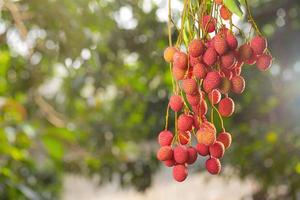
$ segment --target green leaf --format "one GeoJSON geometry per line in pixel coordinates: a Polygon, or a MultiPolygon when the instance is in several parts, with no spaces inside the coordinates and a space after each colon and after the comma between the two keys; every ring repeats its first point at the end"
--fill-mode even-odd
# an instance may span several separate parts
{"type": "Polygon", "coordinates": [[[224,0],[223,2],[226,7],[233,13],[239,16],[240,17],[242,17],[243,14],[241,8],[240,9],[240,5],[239,1],[235,0],[224,0]]]}
{"type": "Polygon", "coordinates": [[[55,139],[48,137],[43,137],[43,139],[42,140],[45,147],[45,148],[50,155],[51,156],[55,158],[56,159],[61,159],[63,156],[64,152],[64,148],[62,143],[55,139]]]}

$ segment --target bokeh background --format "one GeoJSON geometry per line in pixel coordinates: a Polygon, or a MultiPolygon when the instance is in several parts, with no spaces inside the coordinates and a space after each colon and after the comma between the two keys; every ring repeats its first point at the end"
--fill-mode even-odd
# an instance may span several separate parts
{"type": "MultiPolygon", "coordinates": [[[[64,199],[65,188],[72,188],[74,181],[64,181],[68,175],[93,178],[94,187],[103,187],[108,184],[116,184],[120,190],[134,190],[138,200],[143,198],[147,191],[163,180],[165,184],[172,184],[170,170],[161,171],[161,166],[155,158],[156,142],[157,135],[164,126],[165,109],[171,89],[171,81],[168,66],[162,59],[162,53],[167,44],[166,1],[160,0],[121,1],[111,0],[2,0],[0,4],[1,13],[0,22],[0,199],[8,200],[39,199],[64,199]],[[159,170],[160,181],[153,180],[159,170]]],[[[245,66],[242,74],[246,79],[246,89],[242,96],[234,96],[237,105],[235,115],[224,123],[233,135],[233,144],[222,162],[226,169],[224,173],[208,185],[212,190],[217,191],[223,188],[217,183],[224,180],[235,182],[234,191],[238,191],[251,180],[255,187],[244,199],[300,199],[300,26],[300,0],[250,0],[254,17],[269,41],[269,47],[275,59],[273,66],[267,73],[261,73],[255,67],[245,66]]],[[[197,188],[191,184],[199,179],[192,179],[202,173],[205,178],[203,185],[207,185],[210,178],[203,168],[203,159],[191,170],[187,181],[173,188],[173,192],[183,185],[190,190],[188,198],[202,199],[197,188]]],[[[173,0],[174,18],[178,20],[182,6],[182,2],[173,0]]],[[[238,199],[233,192],[213,199],[238,199]]],[[[104,199],[107,193],[98,192],[95,199],[104,199]]],[[[90,197],[76,198],[76,190],[72,190],[75,199],[93,199],[90,197]]],[[[238,24],[243,27],[247,27],[246,21],[242,19],[238,24]]],[[[168,199],[157,196],[151,199],[168,199]]],[[[163,187],[155,187],[163,193],[163,187]]],[[[121,197],[126,200],[126,194],[121,197]]]]}

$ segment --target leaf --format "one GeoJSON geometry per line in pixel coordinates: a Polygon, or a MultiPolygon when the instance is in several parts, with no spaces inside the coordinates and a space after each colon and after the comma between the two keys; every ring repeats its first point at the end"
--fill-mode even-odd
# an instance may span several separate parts
{"type": "Polygon", "coordinates": [[[233,13],[239,16],[240,17],[242,17],[243,14],[241,8],[240,9],[240,5],[239,1],[235,0],[224,0],[223,2],[226,7],[233,13]]]}
{"type": "Polygon", "coordinates": [[[55,139],[48,137],[43,137],[43,139],[42,140],[45,147],[45,148],[50,155],[51,156],[57,159],[61,159],[63,156],[64,152],[64,148],[62,144],[62,143],[55,139]]]}

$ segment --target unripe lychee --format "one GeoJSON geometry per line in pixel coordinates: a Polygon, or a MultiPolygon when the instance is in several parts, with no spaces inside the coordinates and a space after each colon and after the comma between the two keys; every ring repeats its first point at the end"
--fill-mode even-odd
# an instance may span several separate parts
{"type": "Polygon", "coordinates": [[[202,21],[202,26],[204,30],[210,33],[215,31],[216,19],[210,16],[211,15],[205,15],[207,16],[203,16],[202,21]]]}
{"type": "Polygon", "coordinates": [[[186,71],[182,69],[177,67],[173,67],[172,70],[173,77],[177,80],[182,80],[184,78],[186,71]]]}
{"type": "Polygon", "coordinates": [[[205,50],[205,47],[202,41],[198,39],[195,39],[191,41],[189,45],[189,54],[194,57],[197,57],[203,54],[205,50]]]}
{"type": "Polygon", "coordinates": [[[224,37],[221,36],[223,35],[216,35],[214,38],[213,44],[214,48],[219,55],[222,55],[227,52],[228,48],[228,45],[224,37]]]}
{"type": "Polygon", "coordinates": [[[243,77],[238,75],[239,76],[234,76],[231,80],[231,91],[237,94],[241,94],[244,91],[245,87],[245,81],[243,77]]]}
{"type": "Polygon", "coordinates": [[[179,130],[184,132],[192,129],[193,121],[193,117],[189,115],[185,114],[181,114],[178,118],[178,128],[179,130]]]}
{"type": "Polygon", "coordinates": [[[173,177],[176,181],[181,182],[183,182],[186,178],[188,175],[188,171],[186,167],[187,166],[181,165],[175,165],[173,168],[173,177]]]}
{"type": "Polygon", "coordinates": [[[187,94],[186,96],[187,100],[188,101],[190,105],[194,106],[198,105],[200,101],[200,97],[199,93],[198,93],[191,95],[187,94]]]}
{"type": "Polygon", "coordinates": [[[224,5],[223,5],[220,10],[220,14],[223,19],[226,20],[230,19],[232,15],[232,12],[224,5]]]}
{"type": "Polygon", "coordinates": [[[210,66],[214,65],[217,60],[217,53],[214,48],[210,47],[205,51],[205,52],[203,56],[203,61],[206,65],[210,66]]]}
{"type": "Polygon", "coordinates": [[[173,57],[175,53],[177,50],[175,47],[167,47],[164,51],[164,58],[166,62],[173,62],[173,57]]]}
{"type": "Polygon", "coordinates": [[[188,150],[188,159],[187,164],[191,165],[192,164],[197,160],[197,150],[193,147],[189,147],[188,150]]]}
{"type": "Polygon", "coordinates": [[[231,88],[231,81],[226,77],[222,77],[222,81],[220,85],[219,89],[222,94],[228,94],[230,92],[231,88]]]}
{"type": "Polygon", "coordinates": [[[217,140],[217,141],[222,142],[225,148],[226,149],[230,147],[232,140],[231,134],[230,134],[226,132],[222,132],[218,135],[217,140]]]}
{"type": "Polygon", "coordinates": [[[174,160],[175,159],[171,159],[169,160],[163,161],[165,165],[165,166],[170,167],[174,166],[176,163],[174,160]]]}
{"type": "Polygon", "coordinates": [[[202,115],[206,115],[208,108],[207,109],[207,104],[205,100],[206,99],[200,99],[200,103],[198,105],[194,106],[192,106],[192,108],[195,114],[198,114],[202,116],[202,115]]]}
{"type": "Polygon", "coordinates": [[[181,145],[177,146],[176,146],[173,151],[173,157],[176,163],[181,164],[183,164],[187,162],[188,158],[188,152],[186,147],[181,145]]]}
{"type": "Polygon", "coordinates": [[[177,112],[181,110],[183,106],[183,101],[181,97],[182,96],[177,95],[173,95],[170,97],[169,104],[170,108],[174,111],[177,112]]]}
{"type": "Polygon", "coordinates": [[[220,101],[218,106],[218,110],[221,115],[221,116],[226,117],[228,117],[232,115],[234,111],[235,106],[234,101],[229,97],[225,97],[227,98],[224,98],[220,101]]]}
{"type": "Polygon", "coordinates": [[[214,175],[217,174],[219,174],[221,170],[221,164],[219,160],[220,159],[215,158],[211,157],[213,158],[209,158],[206,162],[206,168],[208,172],[214,175]]]}
{"type": "Polygon", "coordinates": [[[209,146],[209,152],[212,157],[218,158],[222,158],[225,152],[225,148],[223,144],[224,143],[222,143],[218,141],[216,141],[216,142],[209,146]]]}
{"type": "Polygon", "coordinates": [[[179,68],[183,70],[187,69],[188,65],[188,58],[186,54],[182,52],[177,51],[177,52],[174,53],[173,60],[173,66],[179,68]]]}
{"type": "Polygon", "coordinates": [[[208,146],[214,143],[216,139],[216,129],[214,125],[212,123],[208,122],[203,122],[200,127],[198,131],[197,132],[197,137],[198,143],[207,145],[208,146]]]}
{"type": "Polygon", "coordinates": [[[186,94],[194,94],[197,90],[197,82],[193,79],[186,79],[182,80],[182,88],[186,94]]]}
{"type": "Polygon", "coordinates": [[[173,138],[173,135],[171,131],[165,130],[163,132],[162,130],[159,134],[158,138],[158,142],[160,145],[161,146],[170,146],[172,142],[173,138]]]}
{"type": "Polygon", "coordinates": [[[240,46],[239,49],[239,60],[243,61],[247,61],[248,60],[252,57],[253,51],[251,47],[249,46],[251,45],[245,44],[244,44],[240,46]]]}
{"type": "Polygon", "coordinates": [[[204,90],[208,93],[212,91],[214,89],[218,88],[221,83],[221,77],[219,73],[215,71],[210,71],[212,72],[208,72],[203,82],[203,86],[204,90]]]}
{"type": "Polygon", "coordinates": [[[265,38],[260,36],[256,36],[250,41],[250,45],[252,49],[254,54],[257,55],[262,55],[265,50],[267,47],[267,42],[265,38]]]}
{"type": "Polygon", "coordinates": [[[205,65],[201,63],[196,64],[193,68],[193,74],[196,78],[200,79],[204,79],[207,73],[207,70],[205,65]]]}
{"type": "Polygon", "coordinates": [[[160,148],[157,153],[157,159],[161,161],[164,161],[172,159],[173,155],[173,151],[171,147],[169,146],[164,146],[160,147],[160,148]]]}
{"type": "Polygon", "coordinates": [[[196,146],[197,151],[199,155],[203,156],[207,156],[209,153],[209,147],[207,145],[198,143],[196,146]]]}
{"type": "Polygon", "coordinates": [[[234,53],[235,52],[230,51],[232,52],[229,52],[225,54],[220,57],[220,63],[221,67],[223,67],[227,69],[231,69],[233,67],[236,60],[234,53]]]}
{"type": "Polygon", "coordinates": [[[230,31],[226,31],[228,32],[225,34],[226,41],[228,45],[231,50],[235,50],[237,48],[238,44],[238,42],[235,36],[230,31]]]}
{"type": "Polygon", "coordinates": [[[208,95],[208,97],[211,103],[214,104],[218,104],[221,99],[221,94],[219,90],[215,89],[213,89],[208,95]]]}
{"type": "Polygon", "coordinates": [[[191,67],[192,65],[192,67],[196,65],[197,64],[202,62],[202,56],[197,57],[189,56],[189,63],[191,67]]]}
{"type": "Polygon", "coordinates": [[[264,55],[259,56],[256,63],[257,68],[261,71],[265,71],[271,66],[272,62],[272,57],[269,55],[264,54],[264,55]]]}
{"type": "Polygon", "coordinates": [[[179,131],[178,136],[179,141],[181,145],[186,145],[190,140],[191,135],[190,137],[190,133],[186,132],[183,132],[179,131]]]}

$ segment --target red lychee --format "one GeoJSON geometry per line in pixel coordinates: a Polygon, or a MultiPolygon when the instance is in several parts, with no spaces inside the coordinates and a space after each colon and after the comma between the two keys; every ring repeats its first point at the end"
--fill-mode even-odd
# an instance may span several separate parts
{"type": "Polygon", "coordinates": [[[197,90],[197,82],[193,79],[186,79],[182,80],[182,88],[186,94],[194,94],[197,90]]]}
{"type": "Polygon", "coordinates": [[[216,19],[210,16],[211,15],[207,15],[203,17],[202,20],[202,25],[203,29],[210,33],[215,31],[216,19]]]}
{"type": "Polygon", "coordinates": [[[234,101],[229,97],[225,97],[227,98],[224,98],[220,101],[218,106],[218,110],[221,115],[221,116],[226,117],[228,117],[232,115],[234,111],[235,106],[234,101]]]}
{"type": "Polygon", "coordinates": [[[220,159],[215,158],[211,157],[213,158],[209,158],[206,162],[206,168],[208,172],[214,175],[217,174],[219,174],[221,170],[221,164],[219,160],[220,159]]]}
{"type": "Polygon", "coordinates": [[[250,41],[250,45],[252,49],[254,54],[257,55],[262,55],[265,50],[267,47],[267,42],[265,38],[260,36],[256,36],[250,41]]]}
{"type": "Polygon", "coordinates": [[[223,0],[215,0],[215,3],[219,5],[222,5],[223,4],[223,0]]]}
{"type": "Polygon", "coordinates": [[[230,69],[234,66],[236,59],[233,51],[232,51],[230,52],[229,52],[225,54],[220,57],[220,61],[221,67],[228,69],[230,69]]]}
{"type": "Polygon", "coordinates": [[[206,115],[207,111],[208,110],[206,101],[204,99],[200,99],[200,103],[198,105],[194,106],[192,106],[192,108],[195,114],[204,115],[206,115]]]}
{"type": "Polygon", "coordinates": [[[230,92],[231,88],[231,80],[230,82],[229,78],[225,77],[222,77],[222,81],[220,85],[219,90],[222,94],[228,94],[230,92]]]}
{"type": "Polygon", "coordinates": [[[212,123],[208,122],[203,122],[200,127],[198,131],[197,132],[197,137],[198,143],[207,145],[208,146],[214,143],[216,139],[216,129],[214,125],[212,123]]]}
{"type": "Polygon", "coordinates": [[[221,77],[219,73],[215,71],[210,71],[212,72],[208,72],[203,82],[203,86],[204,90],[208,93],[212,91],[214,89],[218,88],[221,83],[221,77]]]}
{"type": "Polygon", "coordinates": [[[226,132],[222,132],[218,135],[217,140],[217,141],[222,142],[225,148],[226,149],[230,147],[232,140],[231,134],[226,132]]]}
{"type": "Polygon", "coordinates": [[[193,69],[193,74],[196,78],[200,79],[204,79],[207,73],[207,70],[205,65],[201,63],[199,63],[195,65],[193,69]]]}
{"type": "Polygon", "coordinates": [[[224,5],[223,5],[220,10],[220,14],[223,19],[225,20],[229,20],[231,18],[232,14],[232,12],[224,5]]]}
{"type": "Polygon", "coordinates": [[[163,132],[162,130],[159,134],[158,139],[158,143],[162,146],[170,146],[172,142],[173,139],[173,135],[171,131],[165,130],[163,132]]]}
{"type": "Polygon", "coordinates": [[[166,62],[173,62],[173,57],[175,53],[177,50],[175,47],[167,47],[164,51],[164,58],[166,62]]]}
{"type": "Polygon", "coordinates": [[[202,41],[198,39],[195,39],[191,41],[189,45],[189,54],[194,57],[197,57],[203,54],[205,50],[205,47],[202,41]]]}
{"type": "Polygon", "coordinates": [[[218,104],[221,99],[221,94],[219,90],[215,89],[213,89],[208,95],[208,97],[211,103],[214,104],[218,104]]]}
{"type": "Polygon", "coordinates": [[[209,146],[209,152],[212,157],[218,158],[222,158],[225,152],[225,148],[223,144],[224,143],[222,143],[218,141],[216,141],[216,142],[209,146]]]}
{"type": "Polygon", "coordinates": [[[235,36],[230,31],[226,31],[228,32],[225,34],[226,41],[228,45],[231,50],[235,50],[237,48],[238,44],[238,42],[235,36]]]}
{"type": "Polygon", "coordinates": [[[187,94],[186,96],[187,100],[188,101],[190,105],[194,106],[198,105],[200,101],[200,97],[199,93],[198,93],[191,95],[187,94]]]}
{"type": "Polygon", "coordinates": [[[256,63],[257,59],[257,55],[253,53],[251,57],[247,60],[244,62],[250,65],[254,65],[256,63]]]}
{"type": "Polygon", "coordinates": [[[174,166],[176,164],[174,160],[175,159],[171,159],[169,160],[163,161],[165,165],[165,166],[170,167],[174,166]]]}
{"type": "Polygon", "coordinates": [[[190,137],[190,133],[186,132],[183,132],[179,131],[178,138],[181,145],[186,145],[190,140],[191,135],[190,137]]]}
{"type": "Polygon", "coordinates": [[[184,78],[186,71],[177,67],[173,67],[172,70],[173,77],[177,80],[182,80],[184,78]]]}
{"type": "Polygon", "coordinates": [[[173,60],[173,66],[177,68],[179,68],[183,70],[187,69],[188,65],[188,58],[186,54],[182,52],[181,52],[178,51],[174,53],[173,60]]]}
{"type": "Polygon", "coordinates": [[[259,56],[256,63],[257,68],[261,71],[265,71],[271,66],[272,62],[272,57],[269,55],[264,54],[264,55],[259,56]]]}
{"type": "Polygon", "coordinates": [[[197,159],[197,152],[195,148],[193,147],[189,147],[188,150],[188,159],[187,163],[190,165],[194,163],[197,159]]]}
{"type": "Polygon", "coordinates": [[[176,146],[173,151],[173,155],[175,162],[179,164],[183,164],[187,162],[188,158],[188,151],[186,147],[181,145],[177,146],[176,146]]]}
{"type": "Polygon", "coordinates": [[[237,94],[241,94],[244,91],[245,87],[245,81],[243,77],[238,75],[239,76],[234,76],[231,80],[231,91],[237,94]]]}
{"type": "Polygon", "coordinates": [[[183,106],[183,101],[181,97],[182,96],[177,95],[173,95],[170,97],[169,104],[170,108],[174,111],[177,112],[181,110],[183,106]]]}
{"type": "Polygon", "coordinates": [[[197,57],[189,56],[189,63],[191,67],[192,65],[192,67],[196,65],[197,64],[202,62],[202,56],[197,57]]]}
{"type": "Polygon", "coordinates": [[[196,146],[197,151],[199,154],[199,155],[203,156],[207,156],[209,153],[209,147],[207,145],[198,143],[196,146]]]}
{"type": "Polygon", "coordinates": [[[250,45],[246,44],[244,44],[240,46],[239,49],[239,58],[241,61],[245,61],[249,60],[252,56],[253,52],[252,47],[251,49],[250,45]]]}
{"type": "Polygon", "coordinates": [[[217,60],[217,53],[214,48],[210,47],[205,51],[205,52],[203,56],[203,61],[206,65],[210,66],[214,65],[217,60]]]}
{"type": "Polygon", "coordinates": [[[157,159],[161,161],[164,161],[172,159],[173,155],[173,151],[171,147],[169,146],[164,146],[160,147],[160,148],[157,153],[157,159]]]}
{"type": "Polygon", "coordinates": [[[223,35],[216,35],[214,38],[213,44],[214,48],[219,55],[222,55],[226,53],[228,49],[229,48],[227,43],[224,37],[221,36],[223,35]]]}
{"type": "Polygon", "coordinates": [[[184,132],[192,129],[193,121],[193,117],[189,115],[185,114],[181,114],[178,118],[178,128],[179,130],[184,132]]]}
{"type": "Polygon", "coordinates": [[[173,177],[176,181],[181,182],[183,182],[186,178],[188,176],[188,172],[187,168],[183,165],[175,165],[173,168],[173,177]]]}

